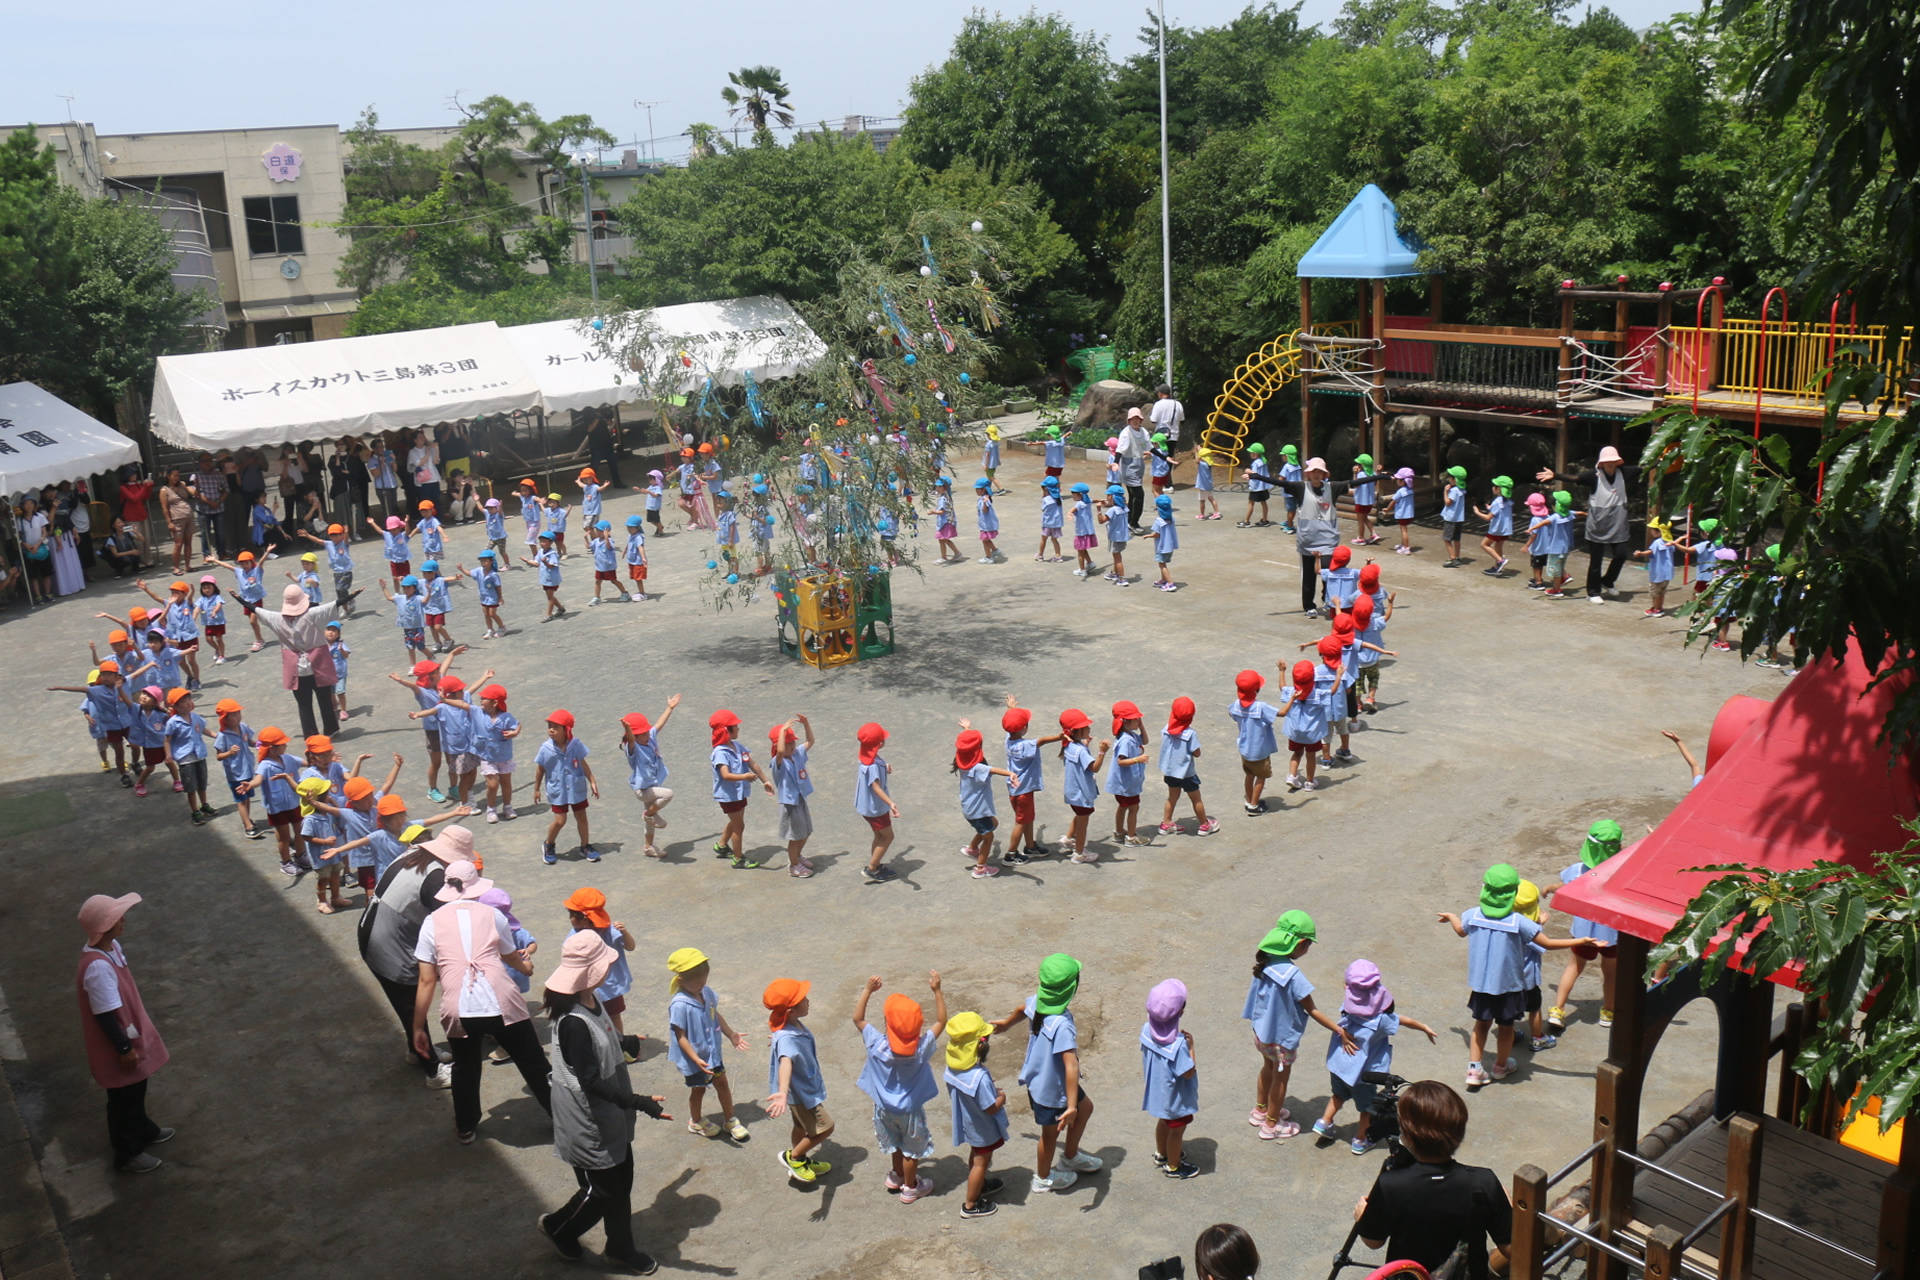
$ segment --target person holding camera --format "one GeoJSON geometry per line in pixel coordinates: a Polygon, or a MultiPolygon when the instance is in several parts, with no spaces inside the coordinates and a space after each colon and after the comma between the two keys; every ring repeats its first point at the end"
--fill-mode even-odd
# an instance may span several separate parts
{"type": "Polygon", "coordinates": [[[1357,1234],[1369,1249],[1387,1248],[1389,1258],[1416,1261],[1432,1272],[1464,1243],[1466,1251],[1465,1280],[1480,1280],[1506,1272],[1511,1234],[1511,1205],[1499,1178],[1488,1168],[1458,1164],[1453,1157],[1465,1138],[1469,1109],[1457,1091],[1437,1080],[1411,1082],[1399,1091],[1396,1108],[1401,1143],[1412,1162],[1392,1160],[1354,1210],[1357,1234]]]}

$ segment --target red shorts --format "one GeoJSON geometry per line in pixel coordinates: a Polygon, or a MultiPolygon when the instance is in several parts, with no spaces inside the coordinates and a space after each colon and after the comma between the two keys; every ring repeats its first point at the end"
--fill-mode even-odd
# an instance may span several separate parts
{"type": "Polygon", "coordinates": [[[628,571],[630,579],[636,581],[643,581],[646,576],[646,567],[643,563],[638,565],[628,565],[628,571]]]}
{"type": "Polygon", "coordinates": [[[1356,516],[1370,516],[1373,510],[1373,504],[1354,504],[1353,509],[1356,516]]]}
{"type": "Polygon", "coordinates": [[[1089,806],[1069,805],[1070,809],[1078,816],[1087,816],[1094,813],[1094,808],[1089,806]]]}
{"type": "Polygon", "coordinates": [[[389,562],[391,576],[397,580],[407,575],[410,571],[410,561],[389,562]]]}
{"type": "Polygon", "coordinates": [[[1123,809],[1138,806],[1140,802],[1140,795],[1117,795],[1113,797],[1118,807],[1123,809]]]}
{"type": "Polygon", "coordinates": [[[892,824],[891,815],[870,816],[862,815],[875,832],[889,830],[892,824]]]}
{"type": "Polygon", "coordinates": [[[1582,945],[1571,949],[1574,955],[1585,961],[1591,961],[1597,958],[1612,958],[1618,953],[1618,946],[1614,945],[1597,947],[1582,945]]]}
{"type": "Polygon", "coordinates": [[[298,824],[300,817],[300,812],[298,808],[268,813],[268,822],[275,827],[293,827],[298,824]]]}
{"type": "Polygon", "coordinates": [[[623,1014],[626,1008],[626,1002],[624,996],[615,996],[602,1001],[603,1006],[610,1015],[623,1014]]]}
{"type": "Polygon", "coordinates": [[[1045,476],[1058,477],[1063,473],[1063,468],[1059,467],[1045,467],[1045,476]]]}
{"type": "Polygon", "coordinates": [[[261,606],[261,602],[251,602],[242,600],[240,603],[244,616],[252,618],[261,606]]]}
{"type": "Polygon", "coordinates": [[[589,802],[584,801],[572,804],[554,804],[549,807],[554,814],[563,814],[568,812],[583,813],[589,808],[589,802]]]}
{"type": "Polygon", "coordinates": [[[973,1158],[996,1151],[1004,1145],[1004,1139],[987,1146],[970,1146],[970,1154],[973,1158]]]}
{"type": "Polygon", "coordinates": [[[1404,530],[1409,527],[1412,522],[1410,519],[1398,519],[1396,522],[1400,528],[1404,530]]]}
{"type": "Polygon", "coordinates": [[[1190,1125],[1194,1117],[1191,1115],[1181,1117],[1164,1121],[1170,1129],[1182,1129],[1190,1125]]]}
{"type": "Polygon", "coordinates": [[[1321,749],[1324,745],[1324,741],[1305,743],[1289,740],[1290,751],[1294,753],[1300,753],[1321,749]]]}
{"type": "Polygon", "coordinates": [[[162,763],[166,758],[166,751],[164,747],[141,747],[143,763],[150,766],[162,763]]]}
{"type": "Polygon", "coordinates": [[[1011,802],[1014,819],[1017,824],[1031,824],[1035,818],[1034,795],[1037,793],[1030,792],[1011,796],[1011,802]]]}
{"type": "Polygon", "coordinates": [[[178,641],[168,641],[182,653],[191,653],[197,651],[199,644],[199,640],[196,638],[178,641]]]}
{"type": "Polygon", "coordinates": [[[119,745],[125,742],[127,730],[121,729],[109,729],[104,732],[104,741],[112,745],[119,745]]]}
{"type": "Polygon", "coordinates": [[[429,627],[440,627],[445,625],[446,614],[442,613],[428,613],[423,615],[425,625],[429,627]]]}
{"type": "Polygon", "coordinates": [[[1155,476],[1151,478],[1151,487],[1156,493],[1166,488],[1170,485],[1171,481],[1170,477],[1155,476]]]}
{"type": "Polygon", "coordinates": [[[730,815],[744,810],[748,802],[744,800],[720,802],[719,806],[723,813],[730,815]]]}
{"type": "Polygon", "coordinates": [[[217,637],[221,637],[226,634],[227,628],[225,624],[209,624],[204,629],[205,635],[210,638],[217,637]]]}
{"type": "Polygon", "coordinates": [[[602,571],[596,569],[594,573],[594,581],[599,582],[617,582],[617,571],[611,570],[602,571]]]}

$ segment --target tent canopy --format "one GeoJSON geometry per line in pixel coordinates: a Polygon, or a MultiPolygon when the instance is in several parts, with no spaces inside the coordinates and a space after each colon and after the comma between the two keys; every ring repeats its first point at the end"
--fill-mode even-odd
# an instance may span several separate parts
{"type": "Polygon", "coordinates": [[[494,322],[332,340],[163,357],[158,362],[152,406],[152,427],[161,438],[180,446],[205,450],[258,447],[388,431],[543,407],[540,387],[494,322]]]}
{"type": "Polygon", "coordinates": [[[1419,243],[1399,235],[1397,210],[1392,200],[1371,182],[1358,193],[1300,260],[1296,274],[1301,278],[1382,279],[1422,275],[1417,263],[1419,243]]]}
{"type": "Polygon", "coordinates": [[[549,412],[587,409],[698,390],[710,375],[717,386],[739,385],[748,371],[759,381],[790,376],[823,357],[826,347],[784,299],[762,295],[729,300],[674,305],[618,317],[616,326],[635,325],[654,355],[646,364],[675,369],[669,385],[649,388],[632,369],[621,369],[597,350],[592,331],[579,319],[509,327],[502,332],[539,384],[549,412]]]}
{"type": "Polygon", "coordinates": [[[1722,722],[1731,720],[1739,735],[1723,750],[1709,752],[1708,772],[1652,834],[1553,893],[1553,909],[1602,923],[1652,942],[1661,938],[1714,873],[1691,869],[1734,862],[1783,871],[1808,868],[1821,860],[1868,868],[1875,854],[1904,848],[1910,837],[1900,821],[1920,814],[1920,794],[1909,760],[1891,761],[1878,732],[1901,684],[1893,680],[1869,691],[1872,674],[1851,641],[1843,663],[1816,662],[1799,673],[1773,703],[1754,708],[1751,699],[1733,698],[1716,719],[1714,739],[1722,740],[1722,722]]]}
{"type": "Polygon", "coordinates": [[[34,384],[23,382],[0,387],[0,492],[11,494],[65,481],[75,481],[139,460],[137,443],[34,384]]]}

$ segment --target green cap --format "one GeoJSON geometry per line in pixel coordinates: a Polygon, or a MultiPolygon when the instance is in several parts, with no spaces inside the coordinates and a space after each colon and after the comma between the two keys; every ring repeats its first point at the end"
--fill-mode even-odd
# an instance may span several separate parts
{"type": "Polygon", "coordinates": [[[1064,1012],[1076,992],[1082,966],[1075,958],[1063,953],[1055,953],[1042,960],[1038,973],[1038,988],[1035,1000],[1035,1011],[1044,1017],[1064,1012]]]}
{"type": "Polygon", "coordinates": [[[1573,504],[1574,496],[1570,491],[1560,490],[1554,492],[1552,496],[1557,509],[1561,511],[1570,510],[1573,504]]]}
{"type": "Polygon", "coordinates": [[[1710,535],[1716,531],[1720,522],[1714,518],[1704,518],[1698,522],[1698,527],[1701,532],[1710,535]]]}
{"type": "Polygon", "coordinates": [[[1770,560],[1777,564],[1780,558],[1781,552],[1780,544],[1775,543],[1769,546],[1765,549],[1765,553],[1770,560]]]}
{"type": "Polygon", "coordinates": [[[1622,840],[1622,829],[1618,823],[1610,819],[1601,819],[1592,824],[1582,846],[1581,855],[1583,863],[1591,870],[1619,852],[1622,840]]]}
{"type": "Polygon", "coordinates": [[[1502,475],[1494,477],[1491,482],[1492,486],[1504,494],[1510,494],[1513,486],[1513,481],[1510,477],[1502,475]]]}
{"type": "Polygon", "coordinates": [[[1047,427],[1047,434],[1051,437],[1057,437],[1061,434],[1061,430],[1059,426],[1055,425],[1047,427]]]}
{"type": "Polygon", "coordinates": [[[1456,480],[1463,481],[1467,480],[1468,472],[1464,467],[1458,466],[1454,466],[1447,469],[1447,474],[1456,480]]]}
{"type": "Polygon", "coordinates": [[[1365,468],[1371,469],[1374,464],[1373,458],[1367,454],[1363,453],[1356,456],[1354,460],[1355,465],[1365,468]]]}
{"type": "Polygon", "coordinates": [[[1248,452],[1253,455],[1264,455],[1265,449],[1263,445],[1259,443],[1253,443],[1248,446],[1248,452]]]}
{"type": "Polygon", "coordinates": [[[1296,446],[1289,444],[1283,446],[1280,451],[1282,455],[1291,458],[1296,458],[1298,453],[1296,446]]]}
{"type": "Polygon", "coordinates": [[[1257,949],[1262,953],[1285,957],[1293,955],[1301,941],[1314,941],[1317,936],[1316,924],[1306,912],[1297,909],[1285,912],[1278,919],[1275,925],[1262,940],[1257,949]]]}
{"type": "Polygon", "coordinates": [[[1502,863],[1491,866],[1485,874],[1479,904],[1482,915],[1489,920],[1503,919],[1513,912],[1521,880],[1517,870],[1510,864],[1502,863]]]}
{"type": "Polygon", "coordinates": [[[1164,433],[1156,433],[1151,436],[1151,442],[1157,444],[1165,444],[1168,436],[1164,433]]]}

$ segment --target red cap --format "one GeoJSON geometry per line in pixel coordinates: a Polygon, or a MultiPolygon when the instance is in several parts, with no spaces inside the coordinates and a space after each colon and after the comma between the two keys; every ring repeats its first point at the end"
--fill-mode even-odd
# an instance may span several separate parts
{"type": "Polygon", "coordinates": [[[1304,659],[1297,662],[1291,670],[1296,697],[1304,698],[1312,694],[1315,677],[1314,664],[1304,659]]]}
{"type": "Polygon", "coordinates": [[[1349,546],[1341,545],[1332,552],[1331,565],[1335,568],[1342,568],[1350,563],[1352,554],[1349,546]]]}
{"type": "Polygon", "coordinates": [[[643,714],[637,712],[628,714],[622,718],[622,723],[635,735],[651,732],[652,727],[647,717],[643,714]]]}
{"type": "Polygon", "coordinates": [[[1141,713],[1138,707],[1130,701],[1123,700],[1113,704],[1110,712],[1112,719],[1112,733],[1116,735],[1121,732],[1126,721],[1141,718],[1141,713]]]}
{"type": "Polygon", "coordinates": [[[545,718],[548,724],[557,724],[571,731],[575,726],[575,718],[570,711],[563,709],[558,709],[545,718]]]}
{"type": "Polygon", "coordinates": [[[1351,607],[1351,614],[1356,630],[1365,631],[1371,626],[1374,608],[1372,596],[1361,594],[1354,601],[1351,607]]]}
{"type": "Polygon", "coordinates": [[[871,765],[877,757],[878,753],[888,736],[884,728],[874,721],[861,725],[855,734],[859,745],[859,762],[864,765],[871,765]]]}
{"type": "Polygon", "coordinates": [[[1355,623],[1350,613],[1343,612],[1336,615],[1332,621],[1332,629],[1334,634],[1341,636],[1344,642],[1350,638],[1355,629],[1355,623]]]}
{"type": "Polygon", "coordinates": [[[1359,583],[1364,590],[1371,591],[1378,587],[1381,574],[1380,566],[1376,563],[1363,566],[1360,572],[1359,583]]]}
{"type": "Polygon", "coordinates": [[[503,710],[506,706],[508,695],[504,687],[495,683],[483,687],[479,691],[480,698],[498,702],[503,710]]]}
{"type": "Polygon", "coordinates": [[[1239,702],[1242,707],[1249,707],[1265,684],[1265,679],[1258,671],[1247,669],[1236,674],[1235,681],[1239,702]]]}
{"type": "Polygon", "coordinates": [[[1060,713],[1059,722],[1061,729],[1069,734],[1089,727],[1091,722],[1088,716],[1082,711],[1076,708],[1070,708],[1060,713]]]}
{"type": "Polygon", "coordinates": [[[1175,699],[1171,705],[1167,731],[1173,733],[1180,733],[1189,728],[1197,709],[1191,698],[1183,696],[1175,699]]]}
{"type": "Polygon", "coordinates": [[[1020,734],[1026,731],[1031,721],[1031,712],[1026,709],[1017,707],[1008,709],[1002,716],[1001,723],[1003,730],[1010,734],[1020,734]]]}
{"type": "Polygon", "coordinates": [[[433,674],[439,670],[439,664],[426,660],[422,660],[415,663],[412,669],[412,673],[417,679],[433,674]]]}
{"type": "Polygon", "coordinates": [[[797,736],[787,723],[783,722],[771,727],[769,731],[769,740],[776,749],[780,747],[786,738],[797,736]]]}
{"type": "Polygon", "coordinates": [[[716,747],[723,745],[729,741],[731,737],[729,730],[737,727],[741,722],[736,714],[726,709],[720,709],[711,714],[708,721],[711,735],[712,745],[716,747]]]}
{"type": "Polygon", "coordinates": [[[448,675],[439,682],[439,688],[443,694],[452,694],[456,695],[465,691],[466,687],[463,681],[456,676],[448,675]]]}
{"type": "Polygon", "coordinates": [[[1321,658],[1331,666],[1338,660],[1344,647],[1338,636],[1330,635],[1322,638],[1318,643],[1317,650],[1321,658]]]}
{"type": "Polygon", "coordinates": [[[981,762],[983,754],[983,737],[977,730],[968,729],[958,735],[955,746],[955,764],[962,769],[970,769],[981,762]]]}

